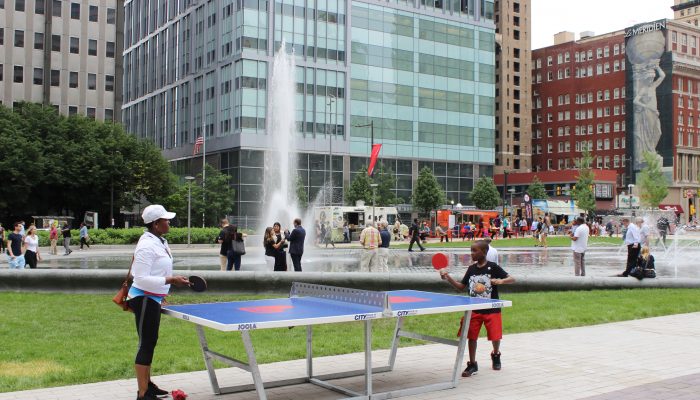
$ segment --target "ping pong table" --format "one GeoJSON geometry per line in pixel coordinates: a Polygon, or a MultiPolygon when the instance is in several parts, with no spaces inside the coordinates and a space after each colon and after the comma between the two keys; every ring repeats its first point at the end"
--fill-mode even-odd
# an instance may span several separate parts
{"type": "Polygon", "coordinates": [[[261,400],[266,400],[265,388],[309,383],[359,399],[384,399],[452,388],[457,386],[464,356],[468,323],[473,310],[507,307],[512,305],[511,301],[484,299],[411,290],[400,290],[380,292],[294,282],[288,298],[203,304],[171,305],[164,308],[164,314],[194,323],[210,380],[213,392],[219,394],[256,390],[261,400]],[[401,337],[455,346],[457,350],[450,381],[378,393],[373,393],[372,374],[393,371],[399,343],[401,337]],[[259,370],[250,334],[250,330],[295,326],[306,326],[306,376],[298,378],[264,382],[259,370]],[[343,322],[357,321],[364,323],[364,369],[315,376],[313,369],[312,325],[343,322]],[[448,312],[463,312],[464,318],[461,336],[455,340],[411,332],[402,328],[405,317],[448,312]],[[372,368],[372,320],[380,318],[397,318],[388,365],[372,368]],[[248,359],[247,363],[209,349],[204,327],[225,331],[239,331],[248,359]],[[225,387],[219,386],[213,360],[251,372],[254,384],[225,387]],[[330,380],[364,375],[364,392],[358,392],[330,383],[330,380]]]}

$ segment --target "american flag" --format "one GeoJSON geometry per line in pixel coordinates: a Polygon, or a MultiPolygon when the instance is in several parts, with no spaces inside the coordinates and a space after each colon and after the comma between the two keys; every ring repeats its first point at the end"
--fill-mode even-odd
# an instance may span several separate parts
{"type": "Polygon", "coordinates": [[[199,136],[196,140],[194,147],[193,155],[195,155],[199,152],[200,148],[204,143],[204,140],[202,136],[199,136]]]}

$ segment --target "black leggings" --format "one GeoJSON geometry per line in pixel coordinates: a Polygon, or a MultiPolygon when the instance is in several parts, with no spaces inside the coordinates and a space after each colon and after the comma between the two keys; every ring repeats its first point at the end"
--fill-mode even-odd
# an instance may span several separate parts
{"type": "Polygon", "coordinates": [[[128,302],[130,307],[134,312],[137,331],[139,338],[139,344],[135,360],[135,364],[147,366],[151,365],[156,344],[158,339],[161,313],[161,306],[158,302],[145,296],[140,296],[130,299],[128,302]]]}
{"type": "Polygon", "coordinates": [[[26,264],[27,265],[32,269],[37,268],[37,253],[30,250],[26,250],[24,255],[26,264]]]}

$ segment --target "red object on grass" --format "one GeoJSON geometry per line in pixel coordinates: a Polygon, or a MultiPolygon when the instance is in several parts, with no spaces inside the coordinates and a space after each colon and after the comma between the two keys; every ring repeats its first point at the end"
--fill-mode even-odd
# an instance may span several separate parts
{"type": "Polygon", "coordinates": [[[438,270],[445,268],[446,268],[449,262],[448,258],[445,254],[441,253],[436,253],[432,258],[432,264],[435,269],[438,270]]]}
{"type": "Polygon", "coordinates": [[[172,396],[173,400],[187,400],[185,399],[189,396],[186,393],[181,390],[177,389],[179,390],[173,390],[171,394],[172,394],[172,396]]]}

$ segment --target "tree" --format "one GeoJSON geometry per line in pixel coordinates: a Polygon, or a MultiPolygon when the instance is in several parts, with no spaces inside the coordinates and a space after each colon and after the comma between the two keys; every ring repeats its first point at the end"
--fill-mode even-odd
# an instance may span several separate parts
{"type": "Polygon", "coordinates": [[[205,197],[202,196],[202,173],[198,174],[193,182],[186,182],[178,186],[177,192],[164,199],[163,204],[169,209],[171,209],[178,214],[178,220],[181,224],[186,221],[186,217],[188,210],[188,192],[189,186],[191,183],[191,206],[192,224],[197,224],[202,222],[202,211],[205,215],[205,226],[217,226],[219,219],[228,215],[233,211],[235,190],[229,184],[230,176],[222,173],[208,164],[206,164],[206,181],[204,187],[205,197]]]}
{"type": "Polygon", "coordinates": [[[444,190],[439,184],[430,168],[426,167],[419,172],[412,198],[413,205],[414,209],[421,211],[425,215],[446,203],[446,199],[444,190]]]}
{"type": "Polygon", "coordinates": [[[300,211],[305,212],[308,207],[308,195],[305,189],[303,181],[300,175],[297,175],[295,180],[297,201],[300,211]]]}
{"type": "Polygon", "coordinates": [[[345,199],[346,205],[352,206],[356,204],[356,201],[360,200],[365,201],[366,204],[370,204],[372,197],[372,189],[370,185],[372,183],[371,179],[367,175],[366,168],[362,168],[355,176],[352,180],[350,185],[346,190],[345,199]]]}
{"type": "Polygon", "coordinates": [[[545,189],[544,185],[536,175],[530,185],[527,187],[527,192],[532,199],[549,199],[545,189]]]}
{"type": "Polygon", "coordinates": [[[594,182],[594,174],[591,167],[593,163],[593,158],[589,150],[585,149],[583,152],[581,159],[577,160],[576,164],[578,171],[577,181],[573,193],[573,197],[576,202],[577,207],[586,211],[590,216],[595,209],[596,205],[593,190],[592,190],[594,182]]]}
{"type": "Polygon", "coordinates": [[[657,208],[668,194],[668,183],[662,172],[660,158],[657,154],[650,152],[643,152],[643,159],[646,165],[641,171],[639,176],[640,194],[640,199],[643,204],[648,207],[657,208]]]}
{"type": "Polygon", "coordinates": [[[475,185],[470,195],[471,200],[478,209],[490,210],[496,208],[500,202],[500,195],[492,179],[483,175],[475,185]]]}
{"type": "Polygon", "coordinates": [[[378,184],[376,191],[376,205],[382,207],[393,206],[404,201],[395,195],[396,181],[393,171],[389,170],[381,170],[375,174],[373,181],[378,184]]]}

